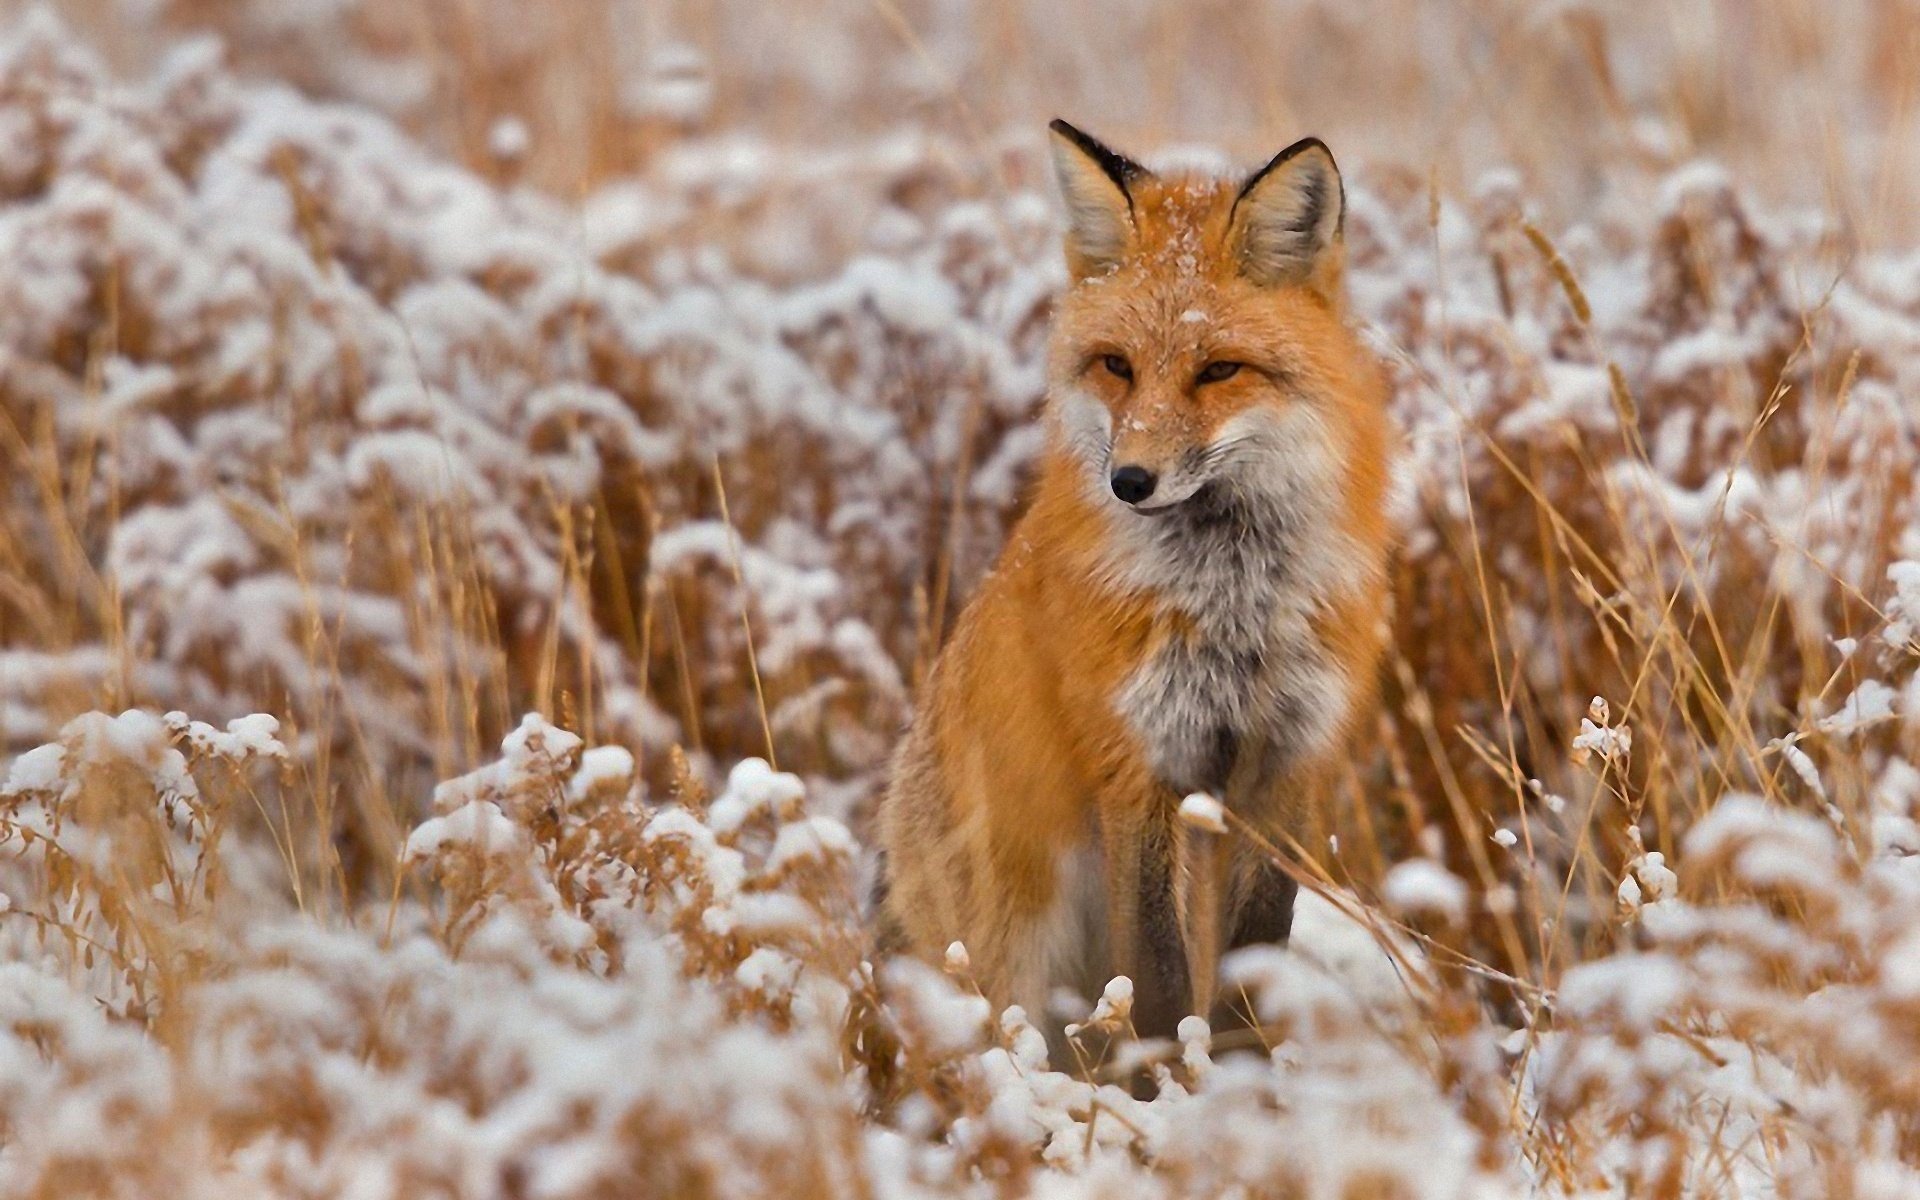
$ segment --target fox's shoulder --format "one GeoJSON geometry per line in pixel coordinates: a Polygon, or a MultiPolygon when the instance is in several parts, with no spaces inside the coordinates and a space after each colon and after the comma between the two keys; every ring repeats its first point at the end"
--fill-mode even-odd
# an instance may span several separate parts
{"type": "Polygon", "coordinates": [[[1043,465],[1030,506],[1015,524],[994,568],[980,583],[954,629],[941,660],[986,689],[996,689],[1034,664],[1050,678],[1036,681],[1052,690],[1074,687],[1078,680],[1092,681],[1092,686],[1114,686],[1183,620],[1156,594],[1120,585],[1111,566],[1115,556],[1111,517],[1092,502],[1071,461],[1052,455],[1043,465]]]}

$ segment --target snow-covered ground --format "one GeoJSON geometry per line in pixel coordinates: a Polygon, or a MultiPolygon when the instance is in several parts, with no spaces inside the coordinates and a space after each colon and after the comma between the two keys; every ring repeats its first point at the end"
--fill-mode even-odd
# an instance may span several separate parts
{"type": "MultiPolygon", "coordinates": [[[[0,27],[0,1196],[1077,1196],[1920,1195],[1920,825],[1920,257],[1867,207],[1763,178],[1764,146],[1705,162],[1640,106],[1692,59],[1649,56],[1612,83],[1636,141],[1557,147],[1610,180],[1591,205],[1541,162],[1438,187],[1417,161],[1346,152],[1354,308],[1394,369],[1405,539],[1384,714],[1286,950],[1247,951],[1228,965],[1260,1024],[1098,1060],[1049,1061],[1042,1014],[989,1011],[957,950],[943,966],[877,959],[862,918],[865,822],[882,766],[940,634],[998,547],[1034,454],[1047,307],[1062,278],[1039,131],[983,102],[963,127],[914,114],[827,143],[711,115],[753,91],[684,50],[645,58],[627,105],[647,155],[569,194],[538,177],[554,116],[486,122],[476,146],[437,130],[432,93],[359,7],[247,4],[210,40],[130,56],[42,11],[0,27]]],[[[1782,129],[1810,92],[1803,77],[1765,101],[1729,84],[1699,128],[1782,129]]],[[[1125,986],[1060,1002],[1089,1056],[1127,1026],[1125,986]]],[[[849,105],[825,52],[797,82],[746,52],[753,86],[849,105]]],[[[1883,130],[1866,116],[1820,168],[1848,173],[1883,130]]],[[[1841,42],[1876,63],[1875,23],[1855,13],[1841,42]]],[[[194,24],[193,5],[147,5],[141,20],[194,24]]],[[[860,87],[911,91],[892,59],[860,87]]]]}

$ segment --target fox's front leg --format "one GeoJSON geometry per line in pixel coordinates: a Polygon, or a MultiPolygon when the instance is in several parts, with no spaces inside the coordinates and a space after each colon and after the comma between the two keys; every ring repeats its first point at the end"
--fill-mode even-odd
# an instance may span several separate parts
{"type": "Polygon", "coordinates": [[[1295,878],[1261,850],[1253,850],[1235,864],[1234,920],[1227,946],[1228,950],[1259,944],[1283,945],[1288,943],[1298,886],[1295,878]]]}
{"type": "MultiPolygon", "coordinates": [[[[1221,876],[1224,892],[1223,953],[1254,945],[1285,945],[1289,938],[1298,886],[1295,877],[1274,858],[1275,853],[1299,844],[1312,791],[1319,781],[1304,773],[1284,774],[1268,752],[1255,747],[1237,760],[1226,789],[1229,806],[1250,819],[1259,834],[1235,833],[1221,876]]],[[[1217,1012],[1210,993],[1206,1007],[1199,1009],[1218,1021],[1240,1007],[1239,1017],[1247,1019],[1243,996],[1221,996],[1217,1012]]]]}
{"type": "Polygon", "coordinates": [[[1172,1036],[1180,1019],[1192,1010],[1190,978],[1176,895],[1176,853],[1171,800],[1157,790],[1103,807],[1102,839],[1106,865],[1109,938],[1114,973],[1128,975],[1135,984],[1134,1025],[1141,1036],[1172,1036]]]}
{"type": "Polygon", "coordinates": [[[1232,848],[1227,835],[1181,825],[1175,827],[1177,852],[1175,892],[1180,916],[1186,964],[1192,991],[1190,1011],[1197,1014],[1210,1014],[1214,1001],[1233,876],[1232,848]]]}
{"type": "Polygon", "coordinates": [[[1298,887],[1296,876],[1282,865],[1274,855],[1295,853],[1306,844],[1319,841],[1315,821],[1333,785],[1336,766],[1328,759],[1300,765],[1284,772],[1272,761],[1260,760],[1237,765],[1230,787],[1261,836],[1241,839],[1235,851],[1231,877],[1230,922],[1227,950],[1262,944],[1285,945],[1289,939],[1298,887]]]}
{"type": "Polygon", "coordinates": [[[1140,973],[1140,897],[1144,810],[1123,801],[1111,800],[1100,808],[1100,831],[1103,860],[1108,953],[1107,976],[1127,976],[1137,984],[1140,973]]]}

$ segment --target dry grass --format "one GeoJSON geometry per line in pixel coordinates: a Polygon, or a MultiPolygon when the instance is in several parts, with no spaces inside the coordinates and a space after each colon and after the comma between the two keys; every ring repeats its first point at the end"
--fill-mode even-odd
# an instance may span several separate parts
{"type": "Polygon", "coordinates": [[[596,0],[531,8],[505,0],[412,0],[388,5],[339,5],[296,20],[284,6],[258,2],[68,0],[106,51],[126,69],[152,61],[160,29],[220,32],[245,70],[380,107],[473,168],[525,177],[568,197],[656,164],[664,151],[692,136],[743,134],[801,148],[924,130],[954,139],[958,156],[990,158],[1005,136],[1065,112],[1133,146],[1197,141],[1250,158],[1271,154],[1277,131],[1312,129],[1358,161],[1408,164],[1452,189],[1467,189],[1487,168],[1518,167],[1547,210],[1581,217],[1599,199],[1628,210],[1649,200],[1648,177],[1699,155],[1726,163],[1765,200],[1823,206],[1868,244],[1912,241],[1909,195],[1920,167],[1915,131],[1920,17],[1911,0],[1784,0],[1760,14],[1733,0],[1546,5],[1529,0],[1473,0],[1440,8],[1396,1],[1363,9],[1315,0],[1273,0],[1262,4],[993,0],[953,7],[917,0],[825,0],[821,4],[596,0]],[[497,163],[489,135],[502,117],[524,122],[532,136],[524,159],[497,163]]]}
{"type": "Polygon", "coordinates": [[[18,757],[0,802],[0,1195],[741,1195],[1052,1194],[1420,1196],[1609,1190],[1644,1196],[1905,1194],[1920,1176],[1912,1100],[1920,638],[1920,282],[1907,207],[1920,20],[1910,3],[1597,9],[1490,3],[1360,22],[1322,5],[1062,16],[1009,2],[942,13],[894,6],[357,5],[286,24],[284,7],[165,4],[138,22],[104,1],[71,9],[116,68],[42,20],[0,37],[0,747],[18,757]],[[1395,367],[1407,528],[1385,709],[1327,846],[1274,847],[1322,898],[1328,954],[1251,954],[1235,967],[1259,1027],[1149,1052],[1161,1093],[1139,1101],[1094,1047],[1127,1024],[1117,993],[1054,1071],[1028,1018],[987,1012],[964,969],[870,962],[857,832],[914,685],[1020,503],[1056,256],[1036,133],[1055,104],[1135,142],[1199,137],[1251,155],[1311,124],[1350,162],[1355,303],[1395,367]],[[219,28],[233,60],[156,53],[161,29],[219,28]],[[226,734],[183,718],[81,716],[92,710],[276,715],[226,734]],[[235,69],[385,110],[388,118],[241,83],[235,69]]]}

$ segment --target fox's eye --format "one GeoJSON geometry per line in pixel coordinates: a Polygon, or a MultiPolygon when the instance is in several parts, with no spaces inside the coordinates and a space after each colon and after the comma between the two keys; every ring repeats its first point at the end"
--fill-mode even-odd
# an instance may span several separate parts
{"type": "Polygon", "coordinates": [[[1207,364],[1198,374],[1197,383],[1204,384],[1219,382],[1232,377],[1240,371],[1242,364],[1228,361],[1215,361],[1207,364]]]}
{"type": "Polygon", "coordinates": [[[1122,380],[1131,381],[1133,377],[1133,371],[1130,364],[1124,357],[1114,354],[1107,354],[1101,360],[1103,366],[1109,373],[1122,380]]]}

